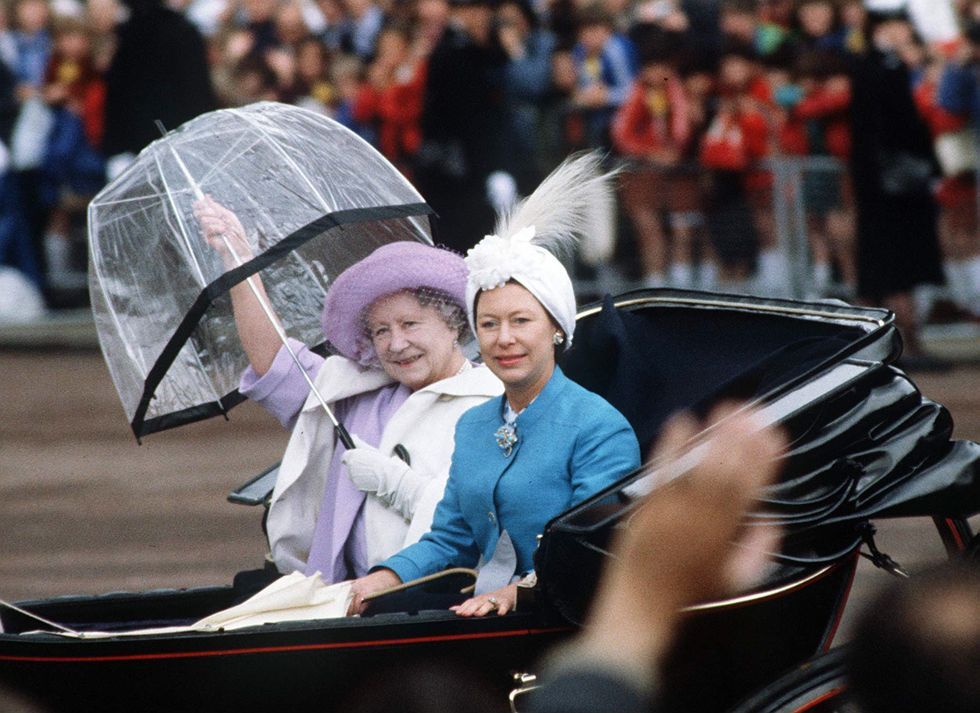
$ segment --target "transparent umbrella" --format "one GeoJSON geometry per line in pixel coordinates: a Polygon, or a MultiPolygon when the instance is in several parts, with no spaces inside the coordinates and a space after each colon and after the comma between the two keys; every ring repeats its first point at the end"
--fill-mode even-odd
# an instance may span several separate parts
{"type": "Polygon", "coordinates": [[[258,272],[285,333],[315,347],[323,343],[320,315],[327,287],[339,273],[383,244],[401,239],[431,243],[428,220],[430,209],[406,179],[365,141],[330,118],[293,106],[264,102],[237,109],[222,110],[199,116],[149,145],[129,168],[94,198],[89,207],[89,285],[93,312],[103,354],[136,437],[227,412],[245,398],[237,392],[239,376],[248,363],[236,329],[228,291],[258,272]],[[240,217],[254,257],[229,270],[202,237],[193,212],[193,203],[202,193],[210,196],[240,217]]]}

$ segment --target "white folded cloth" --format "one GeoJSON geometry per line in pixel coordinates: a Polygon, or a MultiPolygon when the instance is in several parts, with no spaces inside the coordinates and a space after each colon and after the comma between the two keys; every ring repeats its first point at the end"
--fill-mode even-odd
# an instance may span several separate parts
{"type": "Polygon", "coordinates": [[[187,626],[161,627],[119,632],[79,631],[46,632],[76,638],[101,638],[166,634],[200,631],[207,632],[232,630],[272,623],[338,618],[346,616],[351,598],[351,580],[326,586],[318,572],[306,577],[298,571],[278,579],[242,603],[211,615],[187,626]]]}

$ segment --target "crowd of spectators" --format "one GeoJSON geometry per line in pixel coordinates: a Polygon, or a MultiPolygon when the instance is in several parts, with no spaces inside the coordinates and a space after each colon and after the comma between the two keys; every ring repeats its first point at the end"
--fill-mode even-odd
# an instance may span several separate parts
{"type": "MultiPolygon", "coordinates": [[[[202,38],[215,106],[234,106],[262,100],[288,102],[327,114],[370,141],[413,181],[439,214],[437,240],[463,250],[492,229],[493,211],[530,190],[571,151],[602,146],[627,166],[621,181],[622,226],[617,250],[579,266],[580,275],[609,274],[648,286],[787,292],[790,268],[778,236],[773,161],[806,158],[797,196],[809,246],[809,289],[814,297],[826,296],[833,283],[845,298],[882,296],[861,293],[856,241],[860,231],[853,184],[846,169],[852,149],[854,67],[876,49],[867,8],[902,3],[864,0],[168,0],[168,7],[202,38]]],[[[0,140],[3,144],[0,191],[0,260],[50,295],[83,267],[84,247],[69,238],[84,222],[84,204],[130,154],[116,135],[138,124],[147,138],[157,131],[141,113],[122,114],[121,128],[110,119],[122,27],[150,0],[16,0],[0,3],[0,140]]],[[[980,0],[952,0],[960,33],[941,42],[923,35],[911,16],[894,35],[886,60],[902,62],[920,119],[930,131],[938,159],[926,168],[942,247],[944,277],[958,310],[980,313],[980,247],[977,240],[976,131],[980,117],[980,0]]],[[[142,92],[164,97],[173,92],[161,78],[142,92]]]]}

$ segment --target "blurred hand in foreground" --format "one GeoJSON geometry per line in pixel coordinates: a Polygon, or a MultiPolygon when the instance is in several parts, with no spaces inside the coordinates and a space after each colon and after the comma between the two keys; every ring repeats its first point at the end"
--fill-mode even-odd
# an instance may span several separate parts
{"type": "MultiPolygon", "coordinates": [[[[700,461],[688,472],[652,492],[630,518],[629,524],[614,540],[613,553],[603,577],[585,629],[579,638],[577,655],[603,661],[605,666],[621,665],[630,669],[652,671],[671,643],[683,606],[725,595],[757,578],[776,537],[770,529],[742,526],[743,517],[761,488],[775,479],[785,442],[779,430],[759,427],[756,413],[739,412],[730,407],[717,409],[709,421],[717,424],[700,461]]],[[[705,427],[686,415],[674,418],[665,429],[653,456],[667,464],[705,427]]]]}

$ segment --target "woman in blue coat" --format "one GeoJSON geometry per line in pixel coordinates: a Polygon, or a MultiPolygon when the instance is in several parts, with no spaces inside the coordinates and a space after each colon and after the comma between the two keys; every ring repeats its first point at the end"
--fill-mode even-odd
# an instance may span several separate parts
{"type": "Polygon", "coordinates": [[[467,311],[485,363],[504,384],[505,394],[465,413],[456,426],[454,455],[445,494],[437,507],[431,531],[415,544],[382,562],[372,573],[354,582],[352,611],[361,612],[365,595],[453,566],[473,567],[484,562],[475,596],[451,608],[464,616],[506,613],[516,605],[516,581],[531,571],[536,539],[551,518],[625,476],[640,464],[639,445],[627,420],[606,401],[569,380],[556,364],[556,356],[571,345],[575,323],[575,300],[571,280],[559,260],[543,246],[565,244],[584,229],[607,230],[611,203],[607,175],[599,172],[599,158],[592,154],[562,164],[515,212],[468,253],[467,311]]]}

